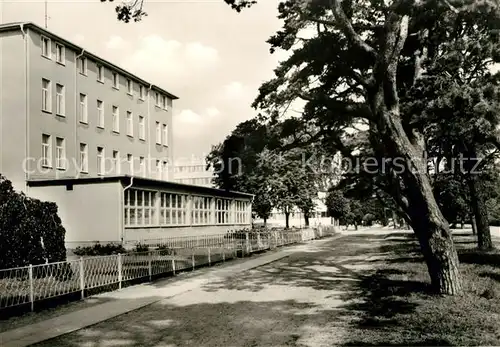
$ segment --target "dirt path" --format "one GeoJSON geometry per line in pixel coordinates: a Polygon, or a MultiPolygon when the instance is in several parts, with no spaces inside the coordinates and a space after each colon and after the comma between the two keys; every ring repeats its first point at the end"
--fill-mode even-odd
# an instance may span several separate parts
{"type": "Polygon", "coordinates": [[[369,274],[380,259],[379,247],[385,235],[374,231],[350,233],[340,239],[305,245],[288,257],[237,276],[227,278],[209,277],[206,283],[190,291],[96,325],[37,345],[42,346],[151,346],[159,347],[176,346],[324,346],[341,345],[345,340],[346,327],[357,320],[357,311],[352,308],[360,306],[356,284],[363,275],[369,274]]]}

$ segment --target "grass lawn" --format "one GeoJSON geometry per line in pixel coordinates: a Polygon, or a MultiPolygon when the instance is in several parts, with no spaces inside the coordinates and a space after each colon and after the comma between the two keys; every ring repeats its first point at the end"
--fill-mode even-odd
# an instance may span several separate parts
{"type": "Polygon", "coordinates": [[[476,244],[472,236],[463,232],[456,232],[455,239],[461,263],[460,268],[466,293],[461,296],[434,296],[429,293],[429,279],[426,267],[418,250],[418,245],[411,234],[404,233],[389,235],[380,251],[391,257],[382,265],[377,266],[377,272],[366,277],[359,283],[358,294],[365,297],[365,303],[355,304],[352,308],[360,313],[360,319],[349,328],[348,339],[343,346],[394,345],[433,346],[442,345],[475,346],[479,345],[500,346],[500,251],[482,253],[474,249],[476,244]]]}

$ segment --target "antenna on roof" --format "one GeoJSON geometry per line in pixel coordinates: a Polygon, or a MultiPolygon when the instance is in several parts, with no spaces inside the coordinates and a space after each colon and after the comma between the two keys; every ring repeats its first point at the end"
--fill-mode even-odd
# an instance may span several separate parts
{"type": "Polygon", "coordinates": [[[45,29],[47,29],[48,25],[48,12],[47,14],[48,6],[48,0],[45,0],[44,3],[45,9],[44,7],[45,19],[44,17],[45,21],[45,29]]]}

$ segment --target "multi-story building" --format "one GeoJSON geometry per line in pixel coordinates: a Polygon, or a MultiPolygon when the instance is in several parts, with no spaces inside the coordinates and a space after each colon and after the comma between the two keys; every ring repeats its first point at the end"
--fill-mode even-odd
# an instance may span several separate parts
{"type": "Polygon", "coordinates": [[[197,232],[218,232],[232,225],[249,225],[251,221],[251,196],[243,193],[234,193],[173,183],[172,161],[172,107],[176,96],[89,52],[83,48],[32,23],[0,24],[0,173],[12,181],[15,189],[26,192],[30,196],[56,202],[66,229],[68,242],[80,242],[96,240],[109,241],[153,238],[197,232]]]}
{"type": "Polygon", "coordinates": [[[178,183],[188,184],[207,187],[214,187],[212,181],[214,177],[214,171],[212,167],[207,169],[207,165],[203,159],[198,159],[194,158],[190,160],[178,160],[174,161],[173,172],[174,177],[174,181],[178,183]]]}

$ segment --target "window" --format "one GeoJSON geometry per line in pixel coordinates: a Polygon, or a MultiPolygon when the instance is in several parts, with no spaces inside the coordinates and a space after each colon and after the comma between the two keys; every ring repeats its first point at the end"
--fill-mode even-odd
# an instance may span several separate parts
{"type": "Polygon", "coordinates": [[[65,90],[64,86],[60,84],[56,84],[56,114],[59,115],[63,116],[65,113],[65,90]]]}
{"type": "Polygon", "coordinates": [[[105,167],[104,147],[97,147],[97,174],[100,175],[104,175],[105,167]]]}
{"type": "Polygon", "coordinates": [[[66,167],[65,143],[65,140],[62,138],[56,137],[56,168],[59,169],[65,169],[66,167]]]}
{"type": "Polygon", "coordinates": [[[113,106],[112,109],[112,115],[113,131],[117,133],[119,133],[119,109],[117,106],[113,106]]]}
{"type": "Polygon", "coordinates": [[[133,95],[133,82],[129,79],[127,79],[127,93],[131,95],[133,95]]]}
{"type": "Polygon", "coordinates": [[[56,43],[56,61],[61,64],[65,64],[65,47],[62,45],[58,43],[56,43]]]}
{"type": "Polygon", "coordinates": [[[85,94],[80,93],[80,104],[79,115],[79,119],[81,123],[88,123],[87,101],[87,95],[85,94]]]}
{"type": "Polygon", "coordinates": [[[230,223],[229,218],[229,213],[230,201],[226,199],[217,199],[216,204],[216,218],[217,216],[216,223],[219,224],[228,224],[230,223]]]}
{"type": "Polygon", "coordinates": [[[133,120],[132,113],[129,111],[127,111],[127,135],[132,137],[133,135],[133,120]]]}
{"type": "Polygon", "coordinates": [[[51,140],[51,136],[46,134],[42,134],[42,166],[45,167],[51,167],[52,163],[52,157],[51,140]]]}
{"type": "Polygon", "coordinates": [[[139,137],[141,140],[145,140],[145,133],[146,135],[145,128],[145,120],[143,116],[139,116],[139,137]]]}
{"type": "Polygon", "coordinates": [[[159,224],[162,225],[182,225],[186,224],[187,220],[186,216],[187,204],[187,196],[185,195],[166,193],[160,193],[161,195],[160,207],[159,224]]]}
{"type": "Polygon", "coordinates": [[[42,79],[42,110],[47,112],[51,112],[51,83],[50,81],[46,79],[42,79]]]}
{"type": "Polygon", "coordinates": [[[168,165],[167,161],[163,161],[163,167],[162,172],[163,176],[163,180],[168,180],[168,165]]]}
{"type": "Polygon", "coordinates": [[[124,215],[124,224],[127,226],[145,226],[156,225],[157,223],[156,205],[157,193],[152,191],[139,190],[135,189],[129,189],[125,191],[125,200],[124,204],[125,208],[124,215]]]}
{"type": "Polygon", "coordinates": [[[145,158],[141,156],[139,162],[140,175],[144,177],[146,176],[146,169],[145,162],[145,158]]]}
{"type": "Polygon", "coordinates": [[[80,74],[86,75],[87,73],[87,61],[86,57],[83,57],[83,56],[78,59],[78,67],[80,74]]]}
{"type": "Polygon", "coordinates": [[[100,82],[104,82],[104,67],[100,65],[98,65],[97,68],[97,80],[100,82]]]}
{"type": "Polygon", "coordinates": [[[166,97],[162,95],[161,99],[162,101],[162,106],[165,110],[167,108],[166,97]]]}
{"type": "Polygon", "coordinates": [[[156,121],[156,143],[161,145],[162,141],[162,132],[160,122],[156,121]]]}
{"type": "Polygon", "coordinates": [[[42,54],[42,56],[46,57],[50,59],[51,57],[51,41],[49,38],[41,36],[42,54]]]}
{"type": "Polygon", "coordinates": [[[160,160],[156,160],[156,167],[157,179],[161,180],[162,178],[162,162],[160,160]]]}
{"type": "Polygon", "coordinates": [[[163,144],[164,146],[168,146],[168,129],[166,124],[163,124],[163,144]]]}
{"type": "Polygon", "coordinates": [[[139,96],[141,100],[144,100],[145,98],[145,90],[143,85],[140,85],[139,88],[139,96]]]}
{"type": "Polygon", "coordinates": [[[129,167],[129,174],[132,175],[134,174],[134,165],[133,158],[132,154],[127,154],[127,160],[129,167]]]}
{"type": "Polygon", "coordinates": [[[235,207],[235,223],[238,224],[245,224],[248,222],[247,219],[247,202],[243,201],[234,201],[235,207]]]}
{"type": "Polygon", "coordinates": [[[211,197],[203,197],[193,196],[192,201],[192,216],[191,218],[192,224],[196,224],[198,225],[203,224],[207,224],[211,223],[212,214],[211,205],[211,197]]]}
{"type": "Polygon", "coordinates": [[[88,171],[88,148],[87,144],[83,143],[80,143],[80,171],[83,172],[87,173],[88,171]]]}
{"type": "Polygon", "coordinates": [[[120,174],[121,170],[121,165],[119,151],[114,150],[113,153],[113,167],[116,174],[120,174]]]}
{"type": "Polygon", "coordinates": [[[156,106],[160,106],[160,96],[158,92],[155,92],[155,102],[156,106]]]}
{"type": "Polygon", "coordinates": [[[117,73],[115,72],[113,72],[112,75],[113,87],[117,89],[119,89],[119,78],[117,73]]]}
{"type": "Polygon", "coordinates": [[[104,128],[104,106],[103,101],[99,100],[97,100],[97,127],[102,128],[104,128]]]}

